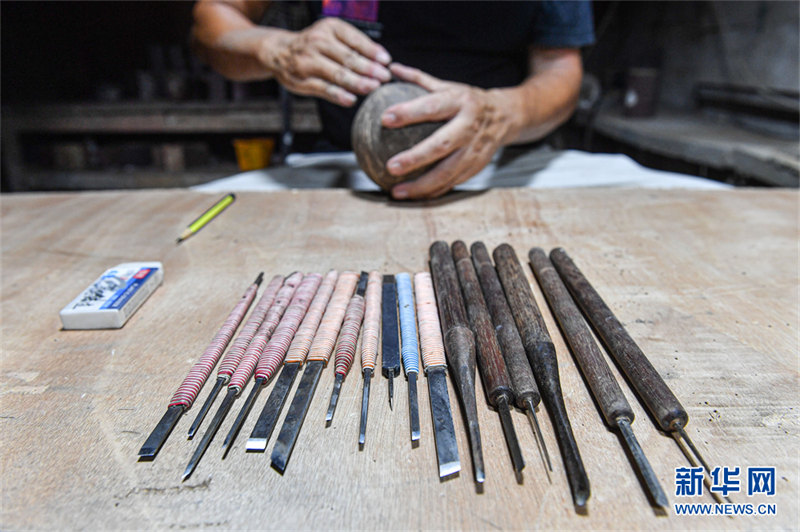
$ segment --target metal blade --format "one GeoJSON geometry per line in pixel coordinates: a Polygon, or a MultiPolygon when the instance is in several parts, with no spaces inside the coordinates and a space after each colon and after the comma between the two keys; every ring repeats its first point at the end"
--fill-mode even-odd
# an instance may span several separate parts
{"type": "Polygon", "coordinates": [[[325,365],[325,361],[310,361],[307,365],[300,382],[296,393],[291,404],[271,456],[271,466],[283,475],[287,465],[320,378],[325,365]]]}
{"type": "Polygon", "coordinates": [[[624,440],[633,457],[638,469],[645,481],[647,487],[651,496],[658,506],[667,507],[669,503],[654,471],[653,470],[633,432],[629,422],[625,419],[617,419],[617,425],[620,429],[624,440]]]}
{"type": "Polygon", "coordinates": [[[419,412],[417,388],[417,372],[410,372],[407,376],[408,380],[409,400],[409,416],[411,436],[411,441],[414,442],[419,441],[421,431],[420,427],[419,412]]]}
{"type": "Polygon", "coordinates": [[[362,401],[360,425],[359,438],[359,446],[363,446],[365,443],[365,439],[367,422],[370,387],[371,378],[372,374],[372,370],[368,369],[364,369],[363,374],[364,380],[362,396],[362,401]]]}
{"type": "Polygon", "coordinates": [[[266,383],[266,379],[261,378],[257,378],[252,389],[233,424],[230,429],[223,443],[223,460],[232,447],[233,442],[236,438],[253,405],[261,390],[266,383]]]}
{"type": "Polygon", "coordinates": [[[338,400],[344,376],[343,374],[338,374],[338,372],[335,376],[335,380],[331,396],[328,410],[326,416],[326,426],[330,426],[334,415],[338,400]]]}
{"type": "Polygon", "coordinates": [[[427,376],[433,424],[440,478],[449,477],[459,472],[461,468],[450,405],[446,379],[446,369],[442,367],[427,369],[427,376]]]}
{"type": "Polygon", "coordinates": [[[237,396],[237,391],[234,389],[229,389],[220,407],[195,451],[182,477],[182,481],[185,481],[193,472],[196,468],[199,462],[232,406],[237,396]]]}
{"type": "Polygon", "coordinates": [[[141,460],[153,460],[181,417],[186,409],[181,405],[175,405],[169,407],[143,445],[138,454],[141,460]]]}
{"type": "Polygon", "coordinates": [[[525,464],[514,427],[510,412],[510,408],[508,403],[508,399],[504,396],[500,396],[497,401],[497,409],[499,413],[502,427],[512,460],[515,471],[517,474],[521,473],[525,466],[525,464]]]}
{"type": "Polygon", "coordinates": [[[201,424],[214,402],[220,391],[228,381],[228,377],[218,377],[218,378],[212,390],[191,425],[188,434],[188,439],[192,439],[198,430],[201,424]]]}
{"type": "Polygon", "coordinates": [[[268,441],[272,434],[295,378],[300,369],[302,362],[285,364],[256,423],[246,444],[246,451],[251,452],[265,452],[268,441]]]}

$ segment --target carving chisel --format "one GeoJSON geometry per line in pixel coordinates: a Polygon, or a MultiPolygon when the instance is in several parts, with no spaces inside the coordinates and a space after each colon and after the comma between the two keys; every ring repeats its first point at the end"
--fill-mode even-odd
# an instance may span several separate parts
{"type": "Polygon", "coordinates": [[[275,301],[244,355],[241,362],[232,376],[228,388],[227,394],[201,440],[184,472],[182,479],[184,482],[194,471],[236,399],[247,384],[270,336],[277,326],[297,287],[303,278],[303,274],[296,272],[287,278],[277,295],[275,301]]]}
{"type": "Polygon", "coordinates": [[[475,394],[475,345],[473,333],[469,328],[456,270],[448,243],[439,240],[430,246],[430,265],[444,337],[445,353],[466,419],[472,454],[475,481],[482,484],[485,479],[484,465],[475,394]]]}
{"type": "Polygon", "coordinates": [[[541,394],[553,422],[571,490],[574,504],[579,507],[584,507],[590,495],[590,485],[570,423],[562,395],[555,348],[552,342],[539,309],[533,297],[532,291],[514,251],[508,244],[502,244],[493,251],[493,258],[506,296],[541,394]]]}
{"type": "Polygon", "coordinates": [[[362,401],[358,445],[362,448],[365,443],[367,420],[371,379],[375,366],[377,355],[378,340],[380,329],[381,316],[382,276],[376,271],[372,271],[369,275],[366,293],[366,302],[361,347],[361,359],[363,380],[362,401]]]}
{"type": "Polygon", "coordinates": [[[286,355],[283,368],[255,425],[246,445],[246,451],[264,452],[266,448],[284,404],[298,372],[304,363],[313,339],[332,294],[338,277],[338,271],[330,270],[320,286],[300,327],[294,337],[286,355]]]}
{"type": "Polygon", "coordinates": [[[364,298],[369,274],[361,272],[355,295],[351,299],[348,305],[342,325],[335,356],[335,380],[326,417],[326,425],[331,426],[344,378],[348,372],[354,359],[356,348],[365,310],[365,302],[364,298]]]}
{"type": "Polygon", "coordinates": [[[221,362],[217,372],[217,380],[215,384],[189,429],[188,440],[193,438],[222,388],[227,385],[240,362],[247,348],[263,322],[284,280],[283,276],[277,275],[271,281],[244,326],[221,362]]]}
{"type": "Polygon", "coordinates": [[[634,413],[607,364],[581,314],[544,251],[540,248],[532,248],[529,253],[529,259],[533,270],[577,362],[608,425],[619,430],[654,501],[661,507],[666,507],[668,503],[666,496],[652,468],[634,434],[631,425],[634,420],[634,413]]]}
{"type": "Polygon", "coordinates": [[[684,428],[688,422],[688,414],[677,398],[652,364],[605,302],[562,247],[551,250],[550,258],[561,278],[606,347],[661,429],[671,434],[694,467],[699,462],[711,476],[711,469],[690,439],[684,428]],[[682,437],[695,457],[688,453],[680,441],[682,437]]]}
{"type": "Polygon", "coordinates": [[[395,279],[393,275],[384,275],[382,291],[382,372],[383,376],[389,379],[388,385],[389,405],[391,410],[393,407],[393,379],[400,374],[400,358],[398,328],[397,296],[395,279]]]}
{"type": "Polygon", "coordinates": [[[350,300],[360,276],[353,272],[343,272],[338,279],[335,289],[310,348],[307,363],[296,392],[288,411],[271,456],[271,466],[283,475],[295,444],[318,383],[321,374],[331,355],[350,300]]]}
{"type": "MultiPolygon", "coordinates": [[[[248,288],[232,310],[219,330],[201,357],[194,365],[171,399],[166,412],[147,439],[139,451],[138,456],[143,460],[153,460],[181,417],[183,413],[191,407],[200,390],[222,354],[255,298],[258,289],[263,279],[263,271],[248,288]]],[[[277,286],[281,286],[282,278],[278,276],[277,286]]],[[[274,278],[270,288],[276,282],[274,278]]]]}
{"type": "Polygon", "coordinates": [[[425,272],[415,274],[414,281],[419,328],[419,335],[423,365],[428,382],[431,413],[435,438],[440,479],[446,478],[459,472],[461,468],[449,399],[446,377],[447,365],[431,275],[425,272]]]}
{"type": "Polygon", "coordinates": [[[506,367],[472,261],[464,241],[455,241],[452,246],[452,253],[463,294],[470,323],[476,339],[478,364],[485,387],[489,403],[497,409],[515,472],[519,476],[525,465],[510,413],[513,398],[510,381],[506,367]]]}
{"type": "Polygon", "coordinates": [[[396,276],[401,335],[401,350],[403,365],[408,382],[409,402],[409,415],[411,442],[417,442],[420,438],[420,426],[417,387],[417,379],[419,371],[419,349],[417,337],[416,314],[414,308],[414,302],[411,278],[408,273],[401,273],[396,276]]]}
{"type": "Polygon", "coordinates": [[[540,403],[540,395],[519,334],[501,284],[486,247],[482,242],[474,242],[471,247],[472,258],[484,296],[506,364],[516,405],[526,412],[536,437],[540,455],[549,481],[553,482],[550,476],[552,466],[534,408],[540,403]]]}
{"type": "Polygon", "coordinates": [[[261,390],[269,381],[284,359],[291,342],[322,280],[322,276],[316,273],[312,273],[305,276],[296,291],[281,320],[264,349],[260,357],[254,373],[254,385],[223,443],[223,458],[225,458],[240,430],[261,390]]]}

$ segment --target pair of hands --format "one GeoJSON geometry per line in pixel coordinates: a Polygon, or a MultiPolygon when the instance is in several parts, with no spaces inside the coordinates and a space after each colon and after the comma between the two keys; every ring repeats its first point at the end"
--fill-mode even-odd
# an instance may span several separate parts
{"type": "Polygon", "coordinates": [[[477,173],[487,165],[496,151],[510,134],[511,117],[504,100],[498,92],[440,80],[417,69],[394,63],[386,50],[350,24],[335,18],[326,18],[299,32],[286,34],[278,46],[263,51],[261,61],[271,66],[276,78],[289,90],[301,94],[319,97],[343,106],[353,106],[358,95],[368,94],[393,77],[417,84],[428,90],[430,94],[389,107],[381,117],[384,127],[399,127],[427,121],[448,121],[432,135],[415,146],[392,157],[387,163],[387,170],[394,175],[403,175],[436,161],[441,162],[416,180],[396,185],[391,194],[397,199],[422,199],[440,196],[477,173]]]}

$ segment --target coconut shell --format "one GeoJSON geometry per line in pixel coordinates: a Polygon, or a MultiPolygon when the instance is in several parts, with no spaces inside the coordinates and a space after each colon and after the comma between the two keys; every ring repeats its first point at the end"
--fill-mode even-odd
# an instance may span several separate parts
{"type": "Polygon", "coordinates": [[[432,165],[422,168],[401,176],[391,175],[386,168],[386,163],[391,157],[414,146],[437,130],[445,122],[426,122],[398,128],[387,128],[381,125],[381,116],[386,109],[392,105],[425,95],[428,91],[417,85],[400,82],[395,82],[384,85],[371,93],[363,102],[354,119],[351,132],[352,145],[359,165],[368,176],[383,189],[388,191],[398,183],[414,179],[427,171],[432,165]]]}

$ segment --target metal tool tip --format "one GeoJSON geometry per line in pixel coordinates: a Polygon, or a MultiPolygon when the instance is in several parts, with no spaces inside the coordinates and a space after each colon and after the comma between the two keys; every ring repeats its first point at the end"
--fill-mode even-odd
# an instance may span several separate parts
{"type": "Polygon", "coordinates": [[[573,491],[573,500],[576,507],[584,508],[590,496],[590,491],[582,489],[577,490],[573,491]]]}
{"type": "Polygon", "coordinates": [[[420,440],[420,430],[412,430],[411,435],[411,441],[416,441],[420,440]]]}
{"type": "Polygon", "coordinates": [[[138,455],[141,459],[145,459],[154,458],[156,454],[156,452],[154,448],[150,447],[143,447],[139,450],[138,455]]]}
{"type": "Polygon", "coordinates": [[[178,238],[177,240],[176,238],[176,245],[180,244],[183,240],[182,238],[178,238]]]}
{"type": "Polygon", "coordinates": [[[454,475],[460,472],[461,468],[460,461],[456,461],[440,464],[439,469],[439,473],[441,479],[446,478],[454,475]]]}
{"type": "Polygon", "coordinates": [[[480,484],[484,483],[485,481],[485,473],[483,469],[484,468],[476,468],[475,471],[475,481],[480,484]]]}
{"type": "Polygon", "coordinates": [[[328,411],[327,411],[325,420],[326,422],[326,426],[330,426],[332,421],[337,404],[342,384],[343,378],[343,374],[336,373],[334,385],[330,400],[328,411]]]}
{"type": "Polygon", "coordinates": [[[389,395],[389,402],[390,410],[394,409],[393,408],[393,377],[390,376],[389,379],[388,393],[389,395]]]}
{"type": "Polygon", "coordinates": [[[267,445],[267,440],[264,438],[248,438],[246,445],[246,452],[265,452],[267,445]]]}
{"type": "Polygon", "coordinates": [[[183,473],[181,481],[183,482],[189,478],[193,472],[194,468],[194,464],[190,464],[183,473]]]}
{"type": "Polygon", "coordinates": [[[365,444],[365,434],[366,433],[362,432],[359,434],[358,443],[360,447],[363,447],[365,444]]]}
{"type": "Polygon", "coordinates": [[[277,456],[273,454],[271,458],[271,467],[279,473],[283,475],[285,471],[286,463],[285,458],[281,456],[277,456]]]}

